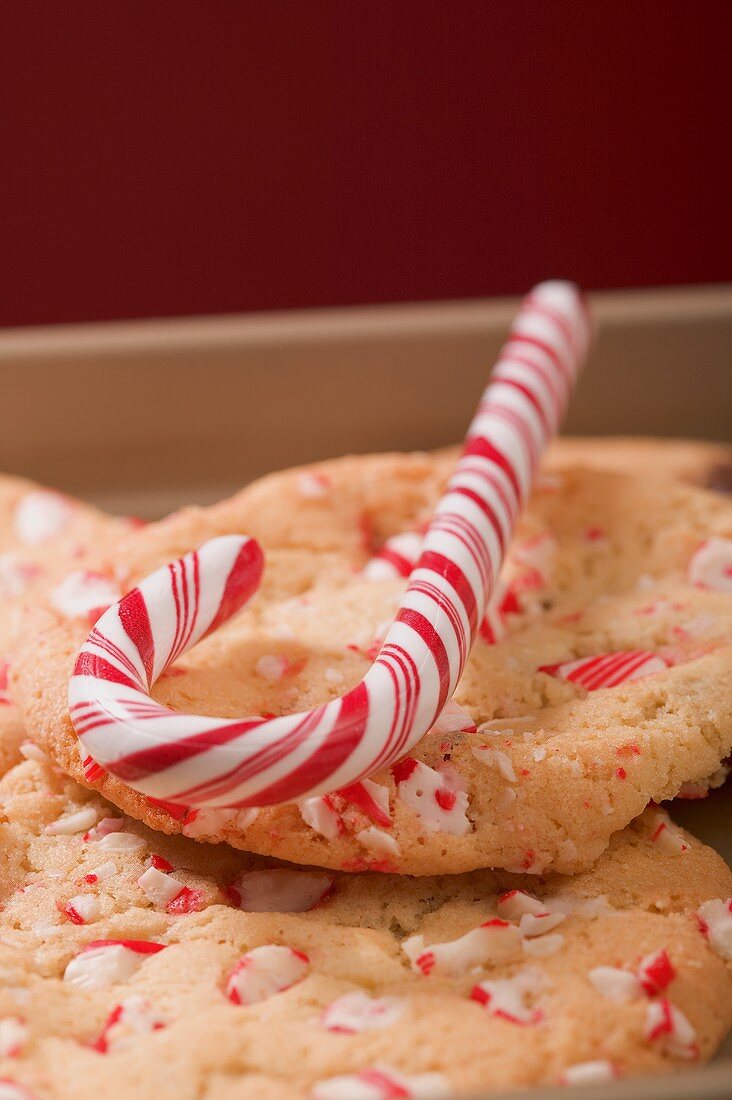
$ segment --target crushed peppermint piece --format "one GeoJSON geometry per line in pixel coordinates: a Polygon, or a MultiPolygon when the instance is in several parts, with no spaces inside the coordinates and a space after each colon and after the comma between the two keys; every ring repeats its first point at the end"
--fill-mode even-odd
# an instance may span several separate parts
{"type": "Polygon", "coordinates": [[[105,851],[124,852],[129,852],[138,851],[146,846],[146,841],[141,837],[133,833],[121,832],[108,832],[97,841],[97,846],[105,851]]]}
{"type": "Polygon", "coordinates": [[[537,914],[527,913],[520,918],[519,929],[522,935],[527,938],[542,936],[554,930],[566,917],[564,913],[557,911],[551,912],[545,911],[537,914]]]}
{"type": "Polygon", "coordinates": [[[356,839],[363,845],[371,850],[384,855],[398,857],[401,855],[401,849],[396,839],[384,830],[374,826],[370,826],[356,833],[356,839]]]}
{"type": "Polygon", "coordinates": [[[535,938],[528,938],[523,940],[523,952],[533,958],[544,957],[548,957],[557,953],[563,947],[565,940],[564,935],[557,933],[551,933],[535,938]]]}
{"type": "Polygon", "coordinates": [[[14,514],[14,531],[18,539],[27,546],[38,546],[60,535],[70,522],[74,508],[72,502],[60,494],[51,490],[40,489],[25,494],[17,504],[14,514]]]}
{"type": "MultiPolygon", "coordinates": [[[[38,745],[29,740],[25,740],[20,744],[19,749],[21,756],[25,759],[41,764],[47,765],[51,763],[50,758],[38,745]]],[[[2,691],[0,682],[0,703],[2,703],[2,691]]]]}
{"type": "Polygon", "coordinates": [[[300,496],[305,499],[315,500],[322,499],[328,495],[332,486],[331,478],[327,474],[314,470],[310,470],[301,472],[297,479],[297,489],[300,496]]]}
{"type": "Polygon", "coordinates": [[[689,850],[689,846],[684,840],[681,832],[676,829],[667,814],[659,812],[654,815],[651,824],[651,839],[658,847],[661,852],[667,855],[678,856],[689,850]]]}
{"type": "Polygon", "coordinates": [[[701,905],[697,913],[702,930],[708,938],[711,945],[723,959],[732,959],[732,897],[724,900],[718,899],[709,900],[701,905]]]}
{"type": "Polygon", "coordinates": [[[190,810],[184,815],[182,831],[185,836],[196,839],[203,837],[218,837],[223,829],[228,825],[235,824],[238,831],[244,830],[257,819],[259,811],[255,808],[241,810],[231,809],[212,809],[207,808],[190,810]]]}
{"type": "Polygon", "coordinates": [[[49,598],[51,605],[67,618],[86,618],[93,622],[111,605],[119,600],[122,595],[118,584],[109,578],[99,573],[84,570],[73,572],[50,591],[49,598]]]}
{"type": "Polygon", "coordinates": [[[102,1053],[116,1052],[126,1048],[140,1035],[149,1034],[166,1026],[166,1022],[145,998],[136,995],[125,999],[113,1008],[93,1048],[102,1053]]]}
{"type": "Polygon", "coordinates": [[[597,1059],[574,1064],[566,1068],[559,1080],[560,1084],[572,1086],[582,1086],[602,1083],[614,1080],[619,1076],[617,1069],[610,1061],[597,1059]]]}
{"type": "Polygon", "coordinates": [[[181,892],[184,888],[184,884],[173,875],[151,866],[137,879],[138,885],[149,900],[156,906],[160,908],[166,908],[181,892]]]}
{"type": "Polygon", "coordinates": [[[305,912],[314,908],[325,899],[333,887],[334,879],[332,875],[324,872],[278,869],[249,872],[242,875],[231,885],[229,893],[236,906],[245,912],[305,912]]]}
{"type": "Polygon", "coordinates": [[[692,556],[688,565],[687,576],[690,583],[699,587],[732,594],[732,538],[713,537],[701,543],[692,556]]]}
{"type": "Polygon", "coordinates": [[[467,816],[468,797],[465,791],[458,789],[453,773],[433,769],[422,762],[410,757],[405,757],[391,768],[397,785],[397,795],[420,819],[424,826],[430,831],[439,831],[458,836],[466,835],[473,827],[467,816]]]}
{"type": "Polygon", "coordinates": [[[658,1044],[664,1052],[673,1057],[688,1060],[697,1059],[699,1052],[696,1040],[696,1030],[682,1011],[667,1000],[651,1001],[646,1011],[645,1036],[648,1041],[658,1044]]]}
{"type": "Polygon", "coordinates": [[[312,797],[297,803],[303,821],[316,832],[329,840],[334,840],[343,832],[343,822],[341,816],[335,808],[331,797],[326,795],[312,797]]]}
{"type": "Polygon", "coordinates": [[[656,996],[667,988],[676,976],[676,972],[666,951],[661,950],[645,956],[641,959],[637,969],[638,980],[643,989],[649,997],[656,996]]]}
{"type": "Polygon", "coordinates": [[[100,915],[101,909],[99,900],[93,895],[86,894],[73,897],[63,906],[62,911],[72,923],[79,925],[91,923],[100,915]]]}
{"type": "Polygon", "coordinates": [[[11,1058],[18,1057],[22,1052],[28,1037],[28,1027],[24,1020],[17,1017],[0,1018],[0,1058],[11,1058]]]}
{"type": "Polygon", "coordinates": [[[422,935],[411,936],[402,942],[402,949],[409,959],[413,969],[427,976],[436,972],[452,977],[460,976],[479,966],[506,960],[514,956],[522,943],[521,933],[516,926],[498,918],[490,920],[452,941],[447,941],[426,946],[422,935]]]}
{"type": "Polygon", "coordinates": [[[386,1028],[394,1024],[403,1014],[405,1003],[403,999],[395,997],[372,997],[362,990],[355,990],[341,996],[329,1004],[323,1012],[320,1021],[325,1030],[346,1034],[353,1034],[386,1028]]]}
{"type": "Polygon", "coordinates": [[[528,968],[519,972],[511,978],[488,980],[478,983],[471,992],[471,998],[481,1004],[490,1015],[496,1016],[516,1024],[524,1025],[537,1024],[543,1019],[543,1012],[535,1003],[536,998],[543,988],[543,981],[541,972],[528,968]]]}
{"type": "Polygon", "coordinates": [[[310,1093],[311,1100],[361,1100],[446,1100],[454,1094],[444,1074],[434,1073],[406,1075],[386,1065],[375,1065],[352,1074],[341,1075],[322,1080],[315,1084],[310,1093]]]}
{"type": "Polygon", "coordinates": [[[249,951],[235,965],[226,982],[225,995],[236,1005],[247,1005],[260,1002],[288,989],[305,978],[309,971],[310,965],[307,955],[288,946],[274,945],[264,945],[249,951]]]}
{"type": "Polygon", "coordinates": [[[511,920],[519,920],[525,915],[530,914],[537,915],[547,912],[546,906],[543,902],[522,890],[515,889],[507,892],[498,897],[496,908],[499,916],[504,919],[511,920]]]}
{"type": "Polygon", "coordinates": [[[103,940],[90,943],[71,959],[64,972],[63,981],[83,989],[100,989],[128,980],[148,957],[164,949],[166,945],[151,941],[125,940],[103,940]]]}
{"type": "Polygon", "coordinates": [[[390,826],[392,822],[389,797],[389,790],[385,785],[379,784],[370,779],[366,779],[341,789],[338,793],[356,806],[378,826],[390,826]]]}
{"type": "Polygon", "coordinates": [[[84,840],[90,842],[96,842],[109,834],[119,832],[125,824],[125,818],[114,818],[106,817],[99,820],[96,825],[85,834],[84,840]]]}
{"type": "Polygon", "coordinates": [[[475,758],[482,763],[495,766],[504,779],[511,783],[517,783],[517,776],[510,757],[506,752],[488,745],[476,745],[471,748],[472,753],[475,758]]]}
{"type": "Polygon", "coordinates": [[[605,998],[618,1002],[626,1002],[639,998],[643,993],[643,988],[636,975],[625,969],[619,967],[599,966],[589,971],[588,978],[595,989],[605,998]]]}
{"type": "Polygon", "coordinates": [[[476,726],[469,714],[451,698],[446,704],[434,723],[430,732],[441,734],[448,734],[457,732],[476,733],[476,726]]]}
{"type": "Polygon", "coordinates": [[[62,816],[55,821],[45,826],[44,832],[49,835],[71,835],[89,830],[97,823],[98,813],[93,807],[84,807],[78,811],[62,816]]]}

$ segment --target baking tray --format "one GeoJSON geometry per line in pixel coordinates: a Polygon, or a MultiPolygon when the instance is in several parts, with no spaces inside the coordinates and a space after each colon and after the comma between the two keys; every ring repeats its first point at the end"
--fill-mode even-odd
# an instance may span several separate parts
{"type": "MultiPolygon", "coordinates": [[[[0,469],[29,476],[87,498],[110,509],[155,518],[187,502],[210,503],[269,470],[348,452],[434,447],[460,439],[518,302],[506,299],[268,314],[17,329],[0,334],[0,469]]],[[[664,290],[600,293],[589,295],[601,332],[571,408],[566,431],[578,434],[649,434],[729,440],[732,422],[732,285],[664,290]]],[[[666,1078],[641,1078],[588,1088],[531,1090],[531,1100],[613,1098],[617,1100],[720,1100],[732,1096],[732,1042],[711,1065],[666,1078]]],[[[704,801],[682,804],[674,812],[677,819],[731,860],[729,794],[721,790],[704,801]]]]}

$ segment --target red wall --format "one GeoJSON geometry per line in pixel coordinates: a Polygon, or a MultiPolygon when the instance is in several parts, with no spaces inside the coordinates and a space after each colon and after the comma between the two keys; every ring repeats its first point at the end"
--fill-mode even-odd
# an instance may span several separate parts
{"type": "Polygon", "coordinates": [[[719,107],[728,88],[728,41],[719,24],[727,3],[638,0],[484,0],[64,0],[22,0],[2,5],[3,192],[1,319],[10,324],[256,309],[516,292],[549,275],[568,275],[591,287],[732,279],[728,182],[720,166],[730,132],[719,107]]]}

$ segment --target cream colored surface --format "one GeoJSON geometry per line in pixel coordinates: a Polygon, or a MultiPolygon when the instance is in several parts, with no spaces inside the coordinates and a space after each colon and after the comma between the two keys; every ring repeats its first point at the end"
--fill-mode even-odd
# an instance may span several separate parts
{"type": "Polygon", "coordinates": [[[242,912],[227,903],[227,886],[241,874],[265,864],[226,847],[207,848],[186,839],[161,836],[128,819],[117,824],[118,836],[141,838],[135,851],[111,850],[81,831],[53,835],[73,813],[92,807],[99,819],[115,812],[100,799],[44,765],[28,761],[0,781],[0,974],[0,1019],[22,1016],[28,1031],[19,1054],[0,1061],[0,1078],[20,1082],[44,1100],[94,1100],[101,1095],[117,1100],[229,1100],[247,1094],[274,1100],[305,1097],[318,1081],[381,1063],[407,1074],[440,1072],[455,1095],[556,1081],[568,1065],[598,1057],[612,1060],[623,1074],[669,1072],[689,1065],[646,1037],[647,996],[619,1004],[599,994],[587,974],[599,965],[634,969],[641,956],[666,949],[677,975],[663,995],[689,1018],[703,1059],[711,1055],[731,1022],[732,986],[728,967],[699,930],[693,914],[703,902],[730,894],[732,877],[717,855],[685,834],[688,850],[679,856],[661,856],[649,835],[655,827],[651,813],[617,836],[593,870],[572,879],[552,875],[543,880],[487,872],[416,880],[368,875],[335,875],[331,894],[313,911],[302,913],[242,912]],[[496,915],[496,893],[521,887],[568,914],[555,931],[563,937],[553,954],[537,959],[519,945],[499,959],[479,961],[470,973],[425,976],[411,968],[401,943],[417,932],[430,944],[453,940],[496,915]],[[309,973],[291,988],[250,1006],[234,1006],[223,993],[228,975],[242,954],[267,943],[293,947],[309,956],[309,973]],[[132,976],[102,988],[81,989],[61,980],[68,963],[86,944],[105,939],[153,940],[168,946],[145,960],[132,976]],[[468,996],[476,982],[513,977],[530,965],[543,1022],[522,1026],[494,1016],[468,996]],[[336,998],[355,990],[399,999],[399,1023],[359,1034],[341,1034],[325,1030],[321,1014],[336,998]],[[151,902],[137,883],[154,854],[169,861],[179,879],[200,895],[200,911],[175,917],[151,902]],[[131,996],[142,997],[164,1027],[147,1034],[132,1034],[122,1048],[103,1054],[93,1049],[112,1010],[131,996]],[[59,911],[80,895],[97,900],[99,913],[86,925],[74,924],[59,911]],[[116,874],[96,884],[85,879],[112,860],[116,874]]]}

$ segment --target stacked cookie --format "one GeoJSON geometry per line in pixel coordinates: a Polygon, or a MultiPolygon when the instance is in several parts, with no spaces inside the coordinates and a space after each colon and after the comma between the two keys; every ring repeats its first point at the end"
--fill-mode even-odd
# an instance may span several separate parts
{"type": "MultiPolygon", "coordinates": [[[[155,686],[154,696],[179,711],[228,717],[293,713],[339,696],[363,677],[398,606],[425,526],[454,463],[455,453],[348,458],[267,477],[210,510],[189,509],[138,531],[96,515],[85,547],[48,543],[49,575],[16,582],[23,630],[8,626],[11,695],[21,714],[8,736],[8,764],[24,726],[27,758],[0,781],[1,878],[0,947],[0,1098],[90,1096],[224,1100],[245,1095],[319,1100],[458,1096],[542,1084],[576,1084],[680,1068],[712,1056],[732,1022],[732,877],[719,857],[675,825],[660,803],[684,792],[698,797],[722,781],[732,743],[732,501],[704,484],[722,485],[727,452],[698,446],[573,442],[553,449],[509,551],[500,599],[491,609],[455,694],[427,735],[394,766],[348,788],[288,805],[257,810],[201,809],[145,798],[82,754],[66,705],[69,675],[97,611],[155,569],[217,535],[244,532],[258,539],[267,557],[264,584],[246,610],[184,656],[155,686]]],[[[7,510],[17,540],[21,513],[15,496],[7,510]]]]}

